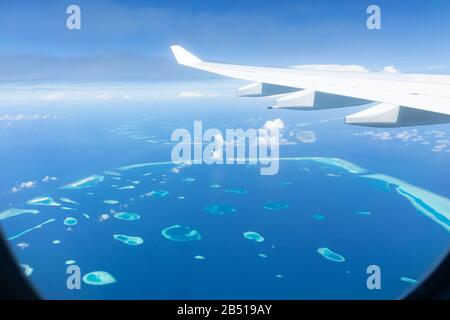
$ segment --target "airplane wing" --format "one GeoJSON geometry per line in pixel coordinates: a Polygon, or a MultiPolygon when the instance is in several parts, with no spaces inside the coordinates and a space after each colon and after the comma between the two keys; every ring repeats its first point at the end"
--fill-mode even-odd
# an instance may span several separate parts
{"type": "Polygon", "coordinates": [[[171,49],[178,63],[190,67],[233,78],[251,81],[250,84],[238,89],[238,96],[253,97],[279,95],[276,105],[270,108],[279,109],[312,110],[341,107],[346,107],[373,103],[369,108],[357,113],[345,117],[345,122],[349,124],[383,127],[392,127],[446,123],[450,123],[450,75],[440,75],[403,74],[387,73],[355,72],[354,68],[322,68],[277,68],[259,67],[216,63],[203,61],[180,46],[174,45],[171,49]]]}

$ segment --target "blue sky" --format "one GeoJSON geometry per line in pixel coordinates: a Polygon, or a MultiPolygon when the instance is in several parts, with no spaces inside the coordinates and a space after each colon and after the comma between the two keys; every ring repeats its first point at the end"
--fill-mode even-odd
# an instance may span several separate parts
{"type": "Polygon", "coordinates": [[[450,2],[446,0],[410,1],[389,0],[385,1],[342,0],[312,1],[257,1],[201,0],[181,1],[159,0],[143,1],[93,0],[67,1],[59,0],[25,1],[3,0],[0,4],[0,82],[2,86],[19,85],[55,91],[55,86],[66,87],[83,84],[80,90],[91,90],[109,83],[120,83],[122,87],[138,83],[151,83],[156,88],[168,88],[167,83],[182,83],[187,87],[201,86],[213,91],[222,84],[217,77],[181,67],[175,64],[168,47],[177,42],[206,59],[244,64],[284,66],[300,64],[360,64],[377,71],[389,64],[404,72],[450,73],[450,2]],[[66,29],[66,6],[78,3],[82,12],[82,30],[71,31],[66,29]],[[366,9],[369,4],[378,4],[382,11],[382,30],[371,31],[366,28],[366,9]]]}

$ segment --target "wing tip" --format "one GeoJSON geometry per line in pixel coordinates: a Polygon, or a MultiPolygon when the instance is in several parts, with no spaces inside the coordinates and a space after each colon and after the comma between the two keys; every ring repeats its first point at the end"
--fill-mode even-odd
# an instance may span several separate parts
{"type": "Polygon", "coordinates": [[[203,61],[179,45],[173,45],[170,47],[173,54],[178,63],[184,65],[191,66],[202,62],[203,61]]]}

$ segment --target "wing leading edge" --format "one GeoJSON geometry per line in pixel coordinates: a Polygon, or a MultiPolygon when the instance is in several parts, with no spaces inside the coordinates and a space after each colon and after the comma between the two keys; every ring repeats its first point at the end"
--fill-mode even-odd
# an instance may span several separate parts
{"type": "Polygon", "coordinates": [[[313,70],[294,68],[278,68],[258,67],[205,62],[192,54],[180,46],[176,45],[171,47],[173,54],[179,64],[232,78],[251,81],[252,83],[238,90],[238,95],[251,97],[275,95],[283,94],[278,99],[274,109],[287,109],[312,110],[361,105],[373,102],[372,107],[346,117],[345,122],[349,124],[372,126],[392,127],[444,123],[450,122],[450,75],[395,74],[325,70],[313,70]]]}

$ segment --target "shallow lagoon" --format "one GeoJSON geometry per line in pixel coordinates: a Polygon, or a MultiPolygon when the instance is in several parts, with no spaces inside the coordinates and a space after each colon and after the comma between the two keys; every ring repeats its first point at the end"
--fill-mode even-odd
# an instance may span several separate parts
{"type": "Polygon", "coordinates": [[[119,204],[119,201],[115,200],[105,200],[103,201],[105,204],[114,205],[119,204]]]}
{"type": "Polygon", "coordinates": [[[344,262],[345,260],[345,258],[341,255],[337,253],[332,251],[331,249],[325,247],[323,248],[319,248],[318,247],[317,252],[325,258],[331,261],[338,262],[344,262]]]}
{"type": "Polygon", "coordinates": [[[105,179],[103,175],[93,175],[86,178],[77,181],[62,187],[60,188],[63,189],[73,189],[73,190],[89,188],[95,187],[101,182],[105,179]]]}
{"type": "Polygon", "coordinates": [[[138,220],[140,219],[140,215],[136,213],[130,212],[118,212],[114,214],[114,217],[118,219],[123,220],[131,221],[138,220]]]}
{"type": "Polygon", "coordinates": [[[49,219],[39,224],[29,228],[25,230],[13,235],[8,237],[7,240],[11,241],[23,236],[35,230],[40,229],[44,226],[48,224],[56,221],[56,219],[52,218],[53,219],[49,219]]]}
{"type": "Polygon", "coordinates": [[[286,209],[290,207],[290,205],[284,202],[269,202],[264,205],[264,209],[269,210],[277,210],[286,209]]]}
{"type": "Polygon", "coordinates": [[[60,206],[60,204],[56,202],[50,197],[36,197],[35,198],[28,200],[27,203],[29,205],[50,206],[60,206]]]}
{"type": "Polygon", "coordinates": [[[248,232],[244,232],[243,235],[246,239],[256,242],[263,242],[265,238],[258,233],[253,231],[246,231],[248,232]]]}
{"type": "Polygon", "coordinates": [[[151,197],[158,198],[163,198],[168,196],[169,194],[169,192],[165,190],[152,190],[154,191],[150,191],[147,195],[151,197]]]}
{"type": "Polygon", "coordinates": [[[401,277],[400,280],[407,283],[411,285],[415,285],[419,282],[417,280],[407,277],[401,277]]]}
{"type": "Polygon", "coordinates": [[[113,235],[113,238],[128,245],[135,246],[140,245],[144,243],[144,241],[141,237],[135,236],[129,236],[120,234],[117,234],[113,235]]]}
{"type": "Polygon", "coordinates": [[[210,213],[216,215],[221,215],[235,213],[236,211],[237,210],[233,207],[229,205],[223,204],[212,204],[214,205],[209,205],[205,207],[205,210],[210,213]]]}
{"type": "Polygon", "coordinates": [[[70,217],[68,217],[64,219],[64,224],[68,226],[73,226],[77,224],[78,224],[78,220],[76,218],[70,217]]]}
{"type": "Polygon", "coordinates": [[[117,281],[116,280],[112,275],[105,271],[94,271],[87,274],[82,277],[83,282],[89,285],[101,286],[115,283],[117,281]]]}
{"type": "Polygon", "coordinates": [[[162,235],[167,239],[173,241],[181,241],[179,242],[192,241],[201,240],[202,238],[199,232],[196,230],[188,226],[174,225],[173,225],[162,230],[162,235]]]}
{"type": "Polygon", "coordinates": [[[2,212],[0,212],[0,221],[20,215],[25,214],[32,214],[34,215],[39,213],[39,211],[38,210],[28,209],[22,209],[10,208],[12,209],[8,209],[2,212]]]}
{"type": "Polygon", "coordinates": [[[60,201],[71,204],[79,205],[79,203],[70,199],[65,197],[61,197],[60,200],[60,201]]]}
{"type": "Polygon", "coordinates": [[[321,221],[326,219],[326,217],[324,215],[320,214],[314,214],[312,217],[316,220],[317,220],[321,221]]]}

